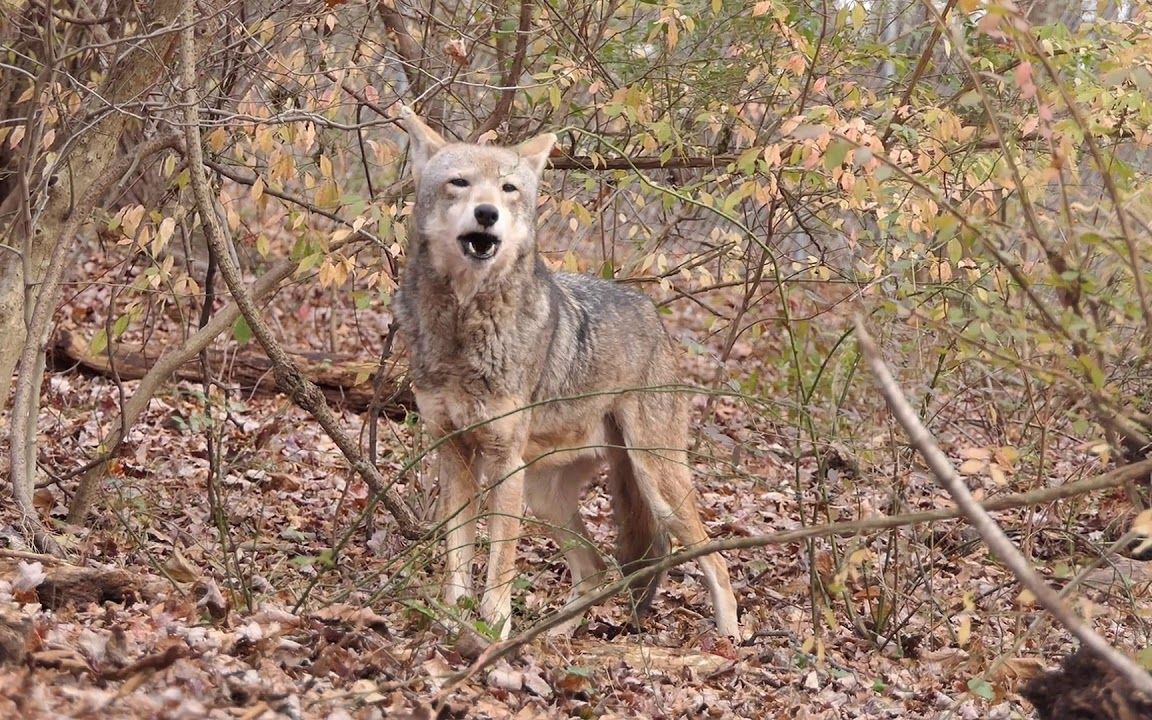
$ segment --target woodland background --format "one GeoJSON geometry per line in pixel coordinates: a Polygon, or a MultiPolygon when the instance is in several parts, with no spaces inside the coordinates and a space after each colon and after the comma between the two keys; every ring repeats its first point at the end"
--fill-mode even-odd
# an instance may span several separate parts
{"type": "MultiPolygon", "coordinates": [[[[1152,113],[1152,2],[962,0],[556,0],[325,0],[0,0],[0,434],[0,460],[15,499],[0,510],[0,706],[4,715],[196,717],[1032,717],[1019,686],[1075,647],[952,510],[886,408],[860,359],[852,319],[862,315],[914,406],[978,498],[993,500],[1013,540],[1088,622],[1125,653],[1149,664],[1149,570],[1116,550],[1146,490],[1152,241],[1148,151],[1152,113]],[[391,346],[389,305],[406,249],[406,140],[393,121],[398,101],[409,104],[453,138],[509,144],[546,129],[560,134],[542,205],[541,247],[552,267],[591,272],[640,286],[662,306],[696,394],[693,458],[709,530],[724,539],[749,641],[741,646],[715,636],[695,565],[674,568],[643,634],[628,634],[621,600],[601,604],[572,642],[533,639],[510,656],[474,664],[436,601],[438,557],[419,421],[406,411],[401,348],[391,346]]],[[[517,630],[548,618],[568,589],[556,548],[534,535],[523,540],[517,630]]],[[[598,540],[609,547],[608,501],[594,489],[585,511],[598,540]]]]}

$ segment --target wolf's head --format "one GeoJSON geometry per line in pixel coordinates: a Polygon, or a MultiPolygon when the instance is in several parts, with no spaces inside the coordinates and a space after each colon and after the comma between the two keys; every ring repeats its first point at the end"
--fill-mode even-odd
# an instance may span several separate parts
{"type": "Polygon", "coordinates": [[[535,251],[536,208],[540,176],[557,136],[545,133],[511,148],[448,142],[405,107],[399,116],[410,139],[412,171],[416,184],[416,204],[414,214],[419,242],[426,243],[429,258],[435,269],[451,278],[459,294],[472,295],[465,287],[474,289],[484,277],[504,274],[518,258],[535,251]]]}

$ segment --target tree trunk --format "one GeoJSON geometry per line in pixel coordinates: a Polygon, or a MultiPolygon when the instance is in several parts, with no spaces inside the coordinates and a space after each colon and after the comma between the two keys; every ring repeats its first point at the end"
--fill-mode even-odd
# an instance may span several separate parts
{"type": "MultiPolygon", "coordinates": [[[[144,96],[162,76],[178,35],[174,31],[159,35],[124,54],[113,68],[89,104],[61,127],[86,128],[72,143],[57,142],[57,147],[71,148],[53,170],[55,182],[48,185],[47,198],[30,197],[20,198],[20,190],[12,192],[0,207],[0,216],[13,218],[0,236],[0,352],[0,412],[4,411],[11,388],[11,381],[27,335],[26,312],[32,306],[57,243],[75,243],[75,237],[64,237],[61,231],[76,209],[74,205],[89,187],[103,178],[116,157],[120,138],[131,118],[129,114],[116,109],[144,96]],[[43,207],[43,211],[34,213],[30,227],[22,215],[22,206],[29,208],[43,207]],[[92,124],[86,118],[101,117],[92,124]]],[[[148,28],[153,30],[173,23],[180,5],[176,0],[157,0],[146,5],[148,28]]],[[[33,182],[23,187],[37,187],[33,182]]]]}

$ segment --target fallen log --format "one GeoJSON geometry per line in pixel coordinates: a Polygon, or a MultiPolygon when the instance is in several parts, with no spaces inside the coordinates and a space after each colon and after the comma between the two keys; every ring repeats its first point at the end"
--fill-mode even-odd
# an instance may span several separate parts
{"type": "MultiPolygon", "coordinates": [[[[91,352],[90,343],[62,329],[55,334],[51,348],[53,368],[78,369],[85,373],[125,380],[142,379],[164,350],[163,344],[147,345],[116,343],[97,353],[91,352]]],[[[303,373],[322,390],[329,403],[359,412],[367,410],[373,398],[378,362],[352,356],[313,352],[291,352],[303,373]]],[[[244,392],[280,393],[270,361],[256,343],[236,349],[207,349],[208,360],[219,380],[244,392]]],[[[382,392],[382,414],[394,419],[403,419],[415,406],[410,387],[404,379],[404,365],[389,362],[382,392]]],[[[199,361],[191,361],[178,369],[174,375],[179,380],[196,381],[203,379],[199,361]]]]}

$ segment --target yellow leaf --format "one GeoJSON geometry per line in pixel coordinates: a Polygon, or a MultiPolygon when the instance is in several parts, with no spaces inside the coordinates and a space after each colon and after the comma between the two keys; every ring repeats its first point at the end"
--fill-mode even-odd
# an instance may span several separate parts
{"type": "Polygon", "coordinates": [[[257,176],[250,190],[250,199],[253,201],[259,201],[263,194],[266,186],[262,177],[257,176]]]}
{"type": "Polygon", "coordinates": [[[801,652],[810,653],[816,644],[816,640],[814,636],[808,636],[802,641],[801,652]]]}
{"type": "Polygon", "coordinates": [[[1007,483],[1007,479],[1004,472],[1000,466],[994,463],[993,463],[988,466],[989,474],[993,482],[998,486],[1005,486],[1007,483]]]}
{"type": "Polygon", "coordinates": [[[142,205],[137,205],[128,208],[124,211],[122,225],[122,231],[125,236],[131,238],[135,236],[142,220],[145,210],[142,205]]]}
{"type": "Polygon", "coordinates": [[[160,224],[156,240],[155,248],[159,249],[163,248],[174,233],[175,225],[175,220],[171,217],[165,217],[160,224]]]}
{"type": "Polygon", "coordinates": [[[963,459],[974,459],[987,460],[992,457],[992,453],[990,449],[985,447],[968,447],[957,450],[957,455],[963,459]]]}
{"type": "Polygon", "coordinates": [[[1127,553],[1131,558],[1146,559],[1152,552],[1152,510],[1143,510],[1133,521],[1130,531],[1136,535],[1135,539],[1140,541],[1136,546],[1129,549],[1127,553]]]}
{"type": "Polygon", "coordinates": [[[207,136],[207,142],[209,147],[215,152],[219,152],[224,146],[228,139],[228,133],[226,129],[222,127],[218,127],[207,136]]]}
{"type": "Polygon", "coordinates": [[[316,203],[321,207],[327,209],[334,209],[340,206],[339,190],[335,183],[329,180],[324,182],[316,193],[315,198],[316,203]]]}
{"type": "Polygon", "coordinates": [[[996,449],[994,453],[994,458],[998,464],[1008,467],[1015,465],[1019,459],[1020,455],[1017,448],[1010,446],[1003,446],[996,449]]]}
{"type": "Polygon", "coordinates": [[[976,459],[970,459],[962,463],[959,468],[959,473],[966,475],[972,475],[981,473],[987,465],[987,461],[976,459]]]}

